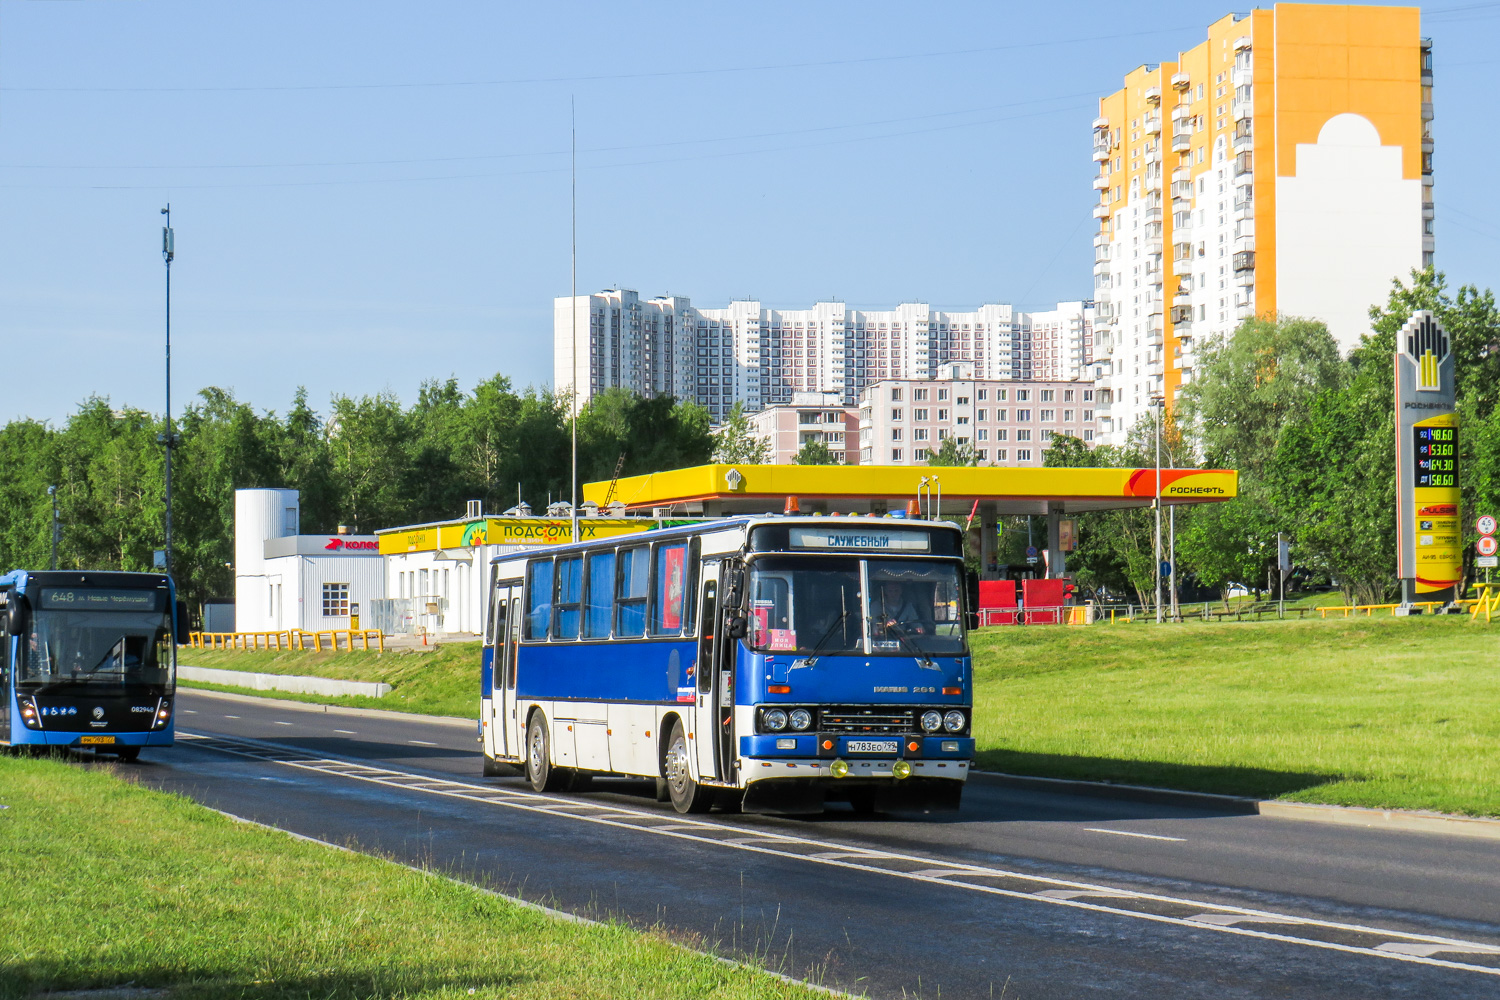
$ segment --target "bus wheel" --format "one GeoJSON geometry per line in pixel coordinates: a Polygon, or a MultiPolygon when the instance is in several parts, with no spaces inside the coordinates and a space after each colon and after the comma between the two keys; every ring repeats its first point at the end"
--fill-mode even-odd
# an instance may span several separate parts
{"type": "Polygon", "coordinates": [[[138,759],[140,752],[140,747],[126,747],[122,746],[117,748],[115,752],[121,762],[133,762],[138,759]]]}
{"type": "Polygon", "coordinates": [[[691,778],[687,743],[681,720],[675,722],[669,738],[663,761],[663,769],[671,801],[675,810],[682,814],[707,812],[713,805],[715,794],[712,789],[704,788],[691,778]]]}
{"type": "Polygon", "coordinates": [[[550,760],[549,735],[543,714],[539,711],[534,713],[528,726],[526,747],[527,753],[525,765],[526,776],[534,790],[538,792],[560,791],[567,782],[563,769],[552,767],[550,760]]]}

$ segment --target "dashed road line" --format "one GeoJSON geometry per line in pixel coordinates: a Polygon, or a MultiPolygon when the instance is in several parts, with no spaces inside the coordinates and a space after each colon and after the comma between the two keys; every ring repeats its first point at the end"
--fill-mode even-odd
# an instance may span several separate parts
{"type": "Polygon", "coordinates": [[[1472,941],[1271,912],[1233,905],[1099,885],[1028,872],[959,863],[940,858],[873,850],[853,851],[845,844],[792,835],[745,836],[745,829],[705,820],[666,817],[661,814],[612,805],[605,810],[565,810],[557,807],[584,805],[539,793],[426,776],[361,762],[321,757],[252,740],[179,733],[197,745],[233,755],[380,785],[594,824],[975,892],[1116,916],[1369,957],[1500,976],[1500,947],[1472,941]],[[1494,964],[1477,964],[1433,957],[1444,953],[1480,956],[1494,964]],[[1277,926],[1275,931],[1240,924],[1277,926]]]}
{"type": "Polygon", "coordinates": [[[407,741],[407,743],[425,746],[438,746],[437,743],[427,741],[411,739],[407,741]]]}
{"type": "Polygon", "coordinates": [[[1186,842],[1186,838],[1175,837],[1142,833],[1138,832],[1103,828],[1085,827],[1084,831],[1161,841],[1186,842]]]}
{"type": "Polygon", "coordinates": [[[276,720],[274,720],[274,724],[278,725],[287,726],[293,726],[295,723],[276,720]]]}

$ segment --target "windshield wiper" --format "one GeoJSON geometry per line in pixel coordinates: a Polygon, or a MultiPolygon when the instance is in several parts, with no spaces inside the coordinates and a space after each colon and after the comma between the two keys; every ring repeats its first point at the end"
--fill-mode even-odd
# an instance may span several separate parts
{"type": "Polygon", "coordinates": [[[909,636],[905,629],[895,619],[891,619],[886,625],[887,631],[893,631],[905,649],[919,661],[919,665],[925,668],[936,668],[929,654],[919,649],[909,636]]]}
{"type": "Polygon", "coordinates": [[[804,664],[808,667],[814,666],[822,650],[829,640],[847,619],[848,613],[845,608],[834,621],[819,641],[813,648],[812,652],[804,660],[804,664]]]}

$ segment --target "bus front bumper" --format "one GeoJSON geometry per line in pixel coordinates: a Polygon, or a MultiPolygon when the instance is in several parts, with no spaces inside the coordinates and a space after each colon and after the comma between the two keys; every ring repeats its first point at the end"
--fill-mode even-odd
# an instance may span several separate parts
{"type": "Polygon", "coordinates": [[[745,789],[741,807],[745,812],[790,815],[822,813],[827,802],[846,802],[880,811],[936,812],[957,810],[972,762],[964,760],[903,760],[895,759],[837,760],[803,759],[799,760],[742,758],[740,762],[745,789]],[[834,766],[847,763],[849,770],[834,766]]]}
{"type": "Polygon", "coordinates": [[[114,747],[167,747],[175,744],[172,731],[120,733],[87,733],[21,729],[12,728],[11,741],[13,745],[64,747],[83,750],[101,750],[107,752],[114,747]]]}
{"type": "Polygon", "coordinates": [[[765,759],[752,757],[740,759],[740,770],[746,785],[776,779],[825,779],[831,783],[863,784],[872,781],[888,784],[919,779],[954,781],[961,784],[966,780],[971,764],[968,760],[901,759],[893,758],[849,759],[795,759],[777,758],[765,759]],[[905,777],[897,778],[897,763],[904,763],[910,769],[905,777]],[[835,763],[847,764],[848,771],[840,775],[836,772],[835,763]]]}

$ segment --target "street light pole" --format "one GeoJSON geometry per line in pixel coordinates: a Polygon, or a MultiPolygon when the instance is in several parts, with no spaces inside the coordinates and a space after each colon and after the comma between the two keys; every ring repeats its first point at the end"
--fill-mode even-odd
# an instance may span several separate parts
{"type": "Polygon", "coordinates": [[[164,558],[166,574],[170,577],[173,572],[172,506],[172,451],[176,443],[176,437],[173,433],[170,384],[171,364],[170,333],[170,268],[175,255],[174,234],[170,221],[170,204],[160,210],[167,222],[162,231],[162,251],[166,272],[165,323],[165,432],[158,438],[165,448],[164,482],[165,491],[164,538],[164,558]]]}
{"type": "Polygon", "coordinates": [[[1163,610],[1161,600],[1161,560],[1162,552],[1161,521],[1161,408],[1164,401],[1161,397],[1151,397],[1151,404],[1155,412],[1154,428],[1155,432],[1155,486],[1154,509],[1155,518],[1154,541],[1154,574],[1155,586],[1154,591],[1155,617],[1158,624],[1163,622],[1163,610]]]}
{"type": "Polygon", "coordinates": [[[58,569],[58,553],[60,534],[60,522],[57,495],[57,489],[56,485],[50,485],[47,490],[52,506],[51,549],[50,569],[54,570],[58,569]]]}

